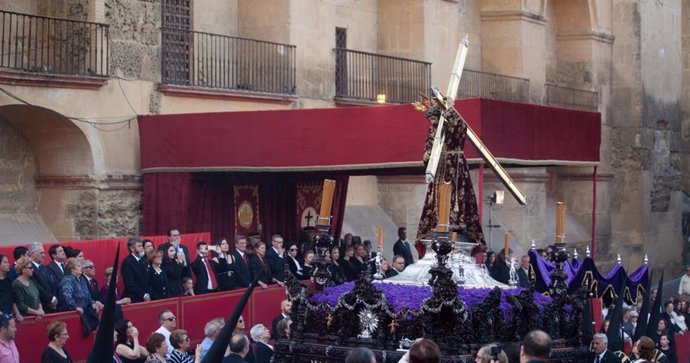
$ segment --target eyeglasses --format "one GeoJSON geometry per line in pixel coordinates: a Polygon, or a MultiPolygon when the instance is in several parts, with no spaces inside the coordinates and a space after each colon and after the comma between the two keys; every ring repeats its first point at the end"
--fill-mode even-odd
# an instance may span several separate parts
{"type": "Polygon", "coordinates": [[[171,317],[162,319],[165,321],[166,320],[172,322],[176,321],[176,317],[174,316],[171,317]]]}
{"type": "Polygon", "coordinates": [[[297,251],[297,248],[290,248],[289,251],[297,251]]]}

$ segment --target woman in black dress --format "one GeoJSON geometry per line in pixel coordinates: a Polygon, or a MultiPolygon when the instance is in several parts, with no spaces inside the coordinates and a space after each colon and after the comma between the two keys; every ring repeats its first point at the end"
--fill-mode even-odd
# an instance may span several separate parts
{"type": "Polygon", "coordinates": [[[114,329],[117,334],[115,352],[123,363],[144,363],[149,353],[144,347],[139,344],[138,335],[139,337],[138,329],[132,325],[130,321],[126,319],[122,319],[115,323],[114,329]]]}
{"type": "Polygon", "coordinates": [[[287,252],[287,263],[291,272],[296,278],[301,280],[306,278],[303,272],[303,267],[297,258],[298,254],[298,246],[294,243],[290,243],[287,252]]]}
{"type": "Polygon", "coordinates": [[[212,270],[216,275],[216,279],[219,291],[226,291],[238,288],[234,278],[233,278],[235,262],[234,257],[230,252],[230,245],[225,237],[221,237],[215,241],[214,245],[219,246],[220,248],[220,253],[216,253],[215,251],[211,251],[212,258],[210,262],[212,270]]]}
{"type": "Polygon", "coordinates": [[[153,250],[147,254],[147,260],[152,267],[148,270],[148,277],[149,291],[151,300],[157,300],[164,299],[169,297],[168,290],[169,292],[169,282],[167,278],[167,273],[161,268],[162,262],[163,251],[159,250],[153,250]]]}
{"type": "Polygon", "coordinates": [[[331,264],[328,265],[328,269],[330,273],[333,285],[339,285],[345,282],[345,275],[344,270],[340,262],[340,250],[338,246],[334,246],[331,250],[330,254],[331,264]]]}
{"type": "Polygon", "coordinates": [[[314,268],[314,266],[312,265],[315,255],[314,251],[310,250],[306,250],[304,254],[303,269],[302,273],[305,279],[310,277],[312,272],[314,268]]]}
{"type": "Polygon", "coordinates": [[[276,282],[272,275],[270,266],[265,256],[266,250],[266,245],[264,241],[259,241],[255,243],[255,252],[254,256],[250,260],[250,267],[252,272],[252,276],[261,276],[258,281],[258,284],[263,288],[267,288],[269,284],[276,282]]]}
{"type": "Polygon", "coordinates": [[[47,333],[49,341],[48,347],[45,348],[41,356],[41,363],[71,363],[73,362],[67,351],[63,348],[69,336],[65,322],[55,321],[48,325],[47,333]]]}
{"type": "Polygon", "coordinates": [[[167,281],[168,290],[167,293],[168,297],[172,297],[183,296],[182,278],[187,264],[184,253],[177,253],[176,247],[171,244],[163,254],[161,267],[165,274],[167,281]]]}
{"type": "Polygon", "coordinates": [[[340,263],[344,272],[346,281],[352,281],[356,279],[356,278],[351,261],[354,257],[354,246],[349,246],[345,248],[345,253],[342,257],[340,263]]]}

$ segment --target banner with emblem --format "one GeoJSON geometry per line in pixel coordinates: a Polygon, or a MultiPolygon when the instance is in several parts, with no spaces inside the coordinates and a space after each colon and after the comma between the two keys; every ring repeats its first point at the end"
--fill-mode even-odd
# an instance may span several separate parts
{"type": "Polygon", "coordinates": [[[323,186],[317,183],[312,184],[298,184],[296,192],[297,218],[299,229],[301,230],[306,227],[315,227],[318,214],[320,207],[323,186]]]}
{"type": "Polygon", "coordinates": [[[246,235],[250,232],[260,231],[259,208],[259,190],[258,186],[252,185],[244,185],[242,186],[234,186],[234,225],[236,234],[246,235]]]}

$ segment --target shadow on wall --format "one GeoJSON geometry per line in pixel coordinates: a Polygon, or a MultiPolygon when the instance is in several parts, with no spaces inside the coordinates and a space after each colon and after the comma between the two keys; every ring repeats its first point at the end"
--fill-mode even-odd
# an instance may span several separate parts
{"type": "MultiPolygon", "coordinates": [[[[393,244],[398,240],[397,231],[398,227],[389,216],[379,206],[346,206],[344,216],[343,226],[341,234],[342,237],[347,233],[351,233],[355,236],[360,236],[362,240],[371,240],[373,248],[376,248],[376,234],[377,226],[381,225],[383,233],[383,255],[390,262],[393,256],[393,244]]],[[[411,249],[415,260],[418,258],[415,248],[411,249]]],[[[408,240],[413,241],[408,234],[408,240]]]]}

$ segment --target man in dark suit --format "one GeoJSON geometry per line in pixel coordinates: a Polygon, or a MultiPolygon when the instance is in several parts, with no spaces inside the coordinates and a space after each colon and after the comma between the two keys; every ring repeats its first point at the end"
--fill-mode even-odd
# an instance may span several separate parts
{"type": "Polygon", "coordinates": [[[280,305],[281,313],[273,319],[272,324],[273,339],[277,341],[279,339],[277,326],[280,321],[291,316],[288,316],[291,312],[292,303],[288,300],[283,300],[280,305]]]}
{"type": "Polygon", "coordinates": [[[592,353],[590,363],[621,363],[620,358],[615,354],[607,349],[608,345],[608,340],[606,334],[598,333],[593,336],[592,345],[592,353]]]}
{"type": "Polygon", "coordinates": [[[246,363],[245,357],[248,353],[250,348],[248,339],[242,334],[234,334],[231,339],[229,346],[230,350],[230,355],[224,358],[222,362],[225,363],[246,363]]]}
{"type": "Polygon", "coordinates": [[[268,343],[271,338],[271,332],[262,324],[254,325],[250,331],[252,339],[256,342],[255,346],[254,363],[270,363],[271,359],[273,355],[273,348],[268,343]]]}
{"type": "Polygon", "coordinates": [[[34,270],[33,275],[31,278],[36,285],[39,292],[39,297],[43,307],[46,312],[55,312],[58,304],[57,293],[53,293],[53,286],[59,286],[59,281],[54,281],[52,275],[42,263],[43,263],[45,256],[45,251],[41,243],[37,242],[33,242],[29,248],[28,253],[32,261],[32,265],[34,270]]]}
{"type": "Polygon", "coordinates": [[[530,271],[531,267],[530,262],[530,258],[528,255],[524,255],[521,259],[520,267],[517,269],[518,281],[518,287],[525,288],[530,288],[530,271]]]}
{"type": "Polygon", "coordinates": [[[266,259],[271,269],[271,273],[272,277],[276,280],[279,285],[283,286],[284,276],[284,267],[285,263],[283,258],[285,251],[283,243],[283,239],[281,235],[276,234],[271,237],[272,248],[271,246],[266,252],[266,259]]]}
{"type": "Polygon", "coordinates": [[[414,263],[414,260],[411,251],[410,243],[407,240],[407,234],[406,227],[398,227],[398,233],[399,239],[395,242],[393,250],[394,255],[398,255],[403,256],[405,263],[405,268],[409,265],[414,263]]]}
{"type": "MultiPolygon", "coordinates": [[[[64,269],[63,264],[66,259],[66,255],[63,247],[59,245],[53,245],[49,247],[49,254],[52,261],[46,265],[48,271],[52,274],[54,281],[60,282],[64,276],[64,269]]],[[[57,294],[57,287],[54,288],[54,293],[57,294]]]]}
{"type": "Polygon", "coordinates": [[[144,257],[144,250],[142,240],[138,237],[131,237],[126,244],[131,254],[123,260],[121,267],[121,275],[123,279],[124,287],[124,296],[130,298],[132,302],[150,301],[150,296],[148,292],[147,262],[144,257]]]}
{"type": "Polygon", "coordinates": [[[400,255],[395,255],[393,258],[391,268],[387,271],[386,272],[386,278],[388,278],[393,277],[398,275],[404,270],[405,266],[405,264],[404,257],[400,255]]]}
{"type": "Polygon", "coordinates": [[[202,241],[197,244],[197,258],[191,263],[191,268],[196,277],[196,281],[194,285],[194,292],[196,295],[209,293],[215,291],[217,287],[214,273],[210,266],[209,258],[209,247],[207,243],[202,241]]]}
{"type": "Polygon", "coordinates": [[[101,297],[98,282],[95,278],[96,273],[95,266],[93,262],[89,260],[83,260],[82,263],[82,278],[85,282],[89,289],[90,294],[93,301],[101,301],[101,297]]]}
{"type": "Polygon", "coordinates": [[[235,278],[238,286],[241,287],[248,287],[252,280],[249,257],[245,254],[247,247],[247,239],[243,236],[239,235],[235,237],[235,249],[232,253],[234,257],[236,262],[234,278],[235,278]]]}
{"type": "Polygon", "coordinates": [[[157,248],[163,252],[164,256],[167,256],[167,251],[171,245],[175,246],[176,250],[176,255],[182,253],[184,254],[185,261],[187,262],[187,266],[183,268],[183,277],[191,277],[191,271],[189,263],[190,261],[190,257],[189,250],[187,246],[181,243],[181,235],[179,229],[175,228],[170,228],[167,235],[168,237],[168,241],[162,244],[157,248]]]}
{"type": "Polygon", "coordinates": [[[520,350],[520,363],[528,363],[547,362],[549,359],[553,343],[549,335],[543,331],[537,330],[533,330],[525,335],[520,350]]]}

